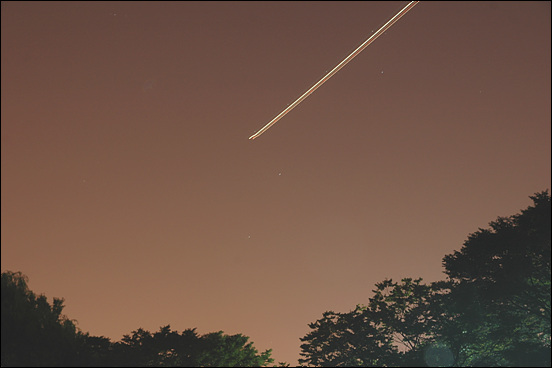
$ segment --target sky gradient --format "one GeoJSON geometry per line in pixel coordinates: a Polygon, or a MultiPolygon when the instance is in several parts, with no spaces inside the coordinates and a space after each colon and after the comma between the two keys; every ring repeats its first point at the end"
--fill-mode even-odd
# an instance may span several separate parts
{"type": "Polygon", "coordinates": [[[246,334],[260,351],[272,347],[275,360],[296,363],[307,326],[328,310],[346,312],[367,301],[375,283],[387,278],[422,277],[428,282],[444,279],[442,257],[460,248],[468,235],[500,216],[513,215],[532,203],[528,196],[551,187],[551,41],[550,2],[421,2],[357,57],[262,136],[252,141],[247,139],[303,93],[404,6],[402,2],[7,2],[1,4],[1,269],[26,273],[33,291],[65,299],[65,313],[84,331],[116,340],[140,327],[153,331],[166,324],[179,331],[196,326],[200,334],[216,331],[246,334]]]}

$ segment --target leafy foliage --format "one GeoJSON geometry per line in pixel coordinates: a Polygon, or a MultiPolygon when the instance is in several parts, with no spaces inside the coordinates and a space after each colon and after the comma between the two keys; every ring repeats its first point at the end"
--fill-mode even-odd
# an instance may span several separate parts
{"type": "Polygon", "coordinates": [[[19,272],[8,272],[1,274],[1,366],[34,366],[71,365],[75,363],[77,356],[76,352],[77,346],[77,332],[74,323],[62,314],[64,299],[54,298],[51,306],[44,295],[38,296],[29,289],[27,285],[28,279],[19,272]]]}
{"type": "Polygon", "coordinates": [[[180,334],[176,331],[172,331],[169,324],[153,334],[140,328],[129,335],[124,335],[122,341],[115,344],[113,358],[114,356],[113,366],[143,366],[216,367],[221,366],[236,367],[264,366],[274,361],[270,358],[271,349],[259,354],[251,342],[247,343],[249,338],[240,334],[234,335],[226,335],[221,331],[200,336],[196,333],[195,329],[187,329],[180,334]]]}
{"type": "Polygon", "coordinates": [[[366,306],[358,305],[353,311],[344,314],[329,312],[323,313],[323,318],[308,326],[314,330],[300,340],[306,343],[301,346],[303,359],[299,362],[315,366],[394,366],[398,365],[411,366],[423,365],[423,349],[433,343],[436,326],[435,314],[438,309],[434,304],[434,300],[442,290],[441,284],[422,285],[421,279],[406,278],[397,283],[390,279],[376,284],[374,295],[366,306]]]}
{"type": "Polygon", "coordinates": [[[300,340],[306,343],[301,345],[302,351],[301,355],[307,358],[299,359],[300,363],[316,366],[381,366],[387,357],[394,352],[388,337],[380,330],[376,324],[372,323],[368,313],[359,308],[343,314],[330,311],[323,314],[323,318],[308,325],[314,330],[300,340]]]}
{"type": "Polygon", "coordinates": [[[462,249],[444,257],[443,263],[452,285],[452,290],[449,300],[449,309],[458,316],[457,323],[463,326],[460,330],[467,337],[460,358],[467,365],[550,365],[551,269],[550,265],[551,249],[551,216],[550,197],[547,191],[530,196],[534,203],[519,214],[508,217],[500,217],[495,221],[490,223],[490,229],[480,229],[469,236],[462,249]]]}
{"type": "MultiPolygon", "coordinates": [[[[511,217],[500,217],[486,228],[469,235],[462,248],[442,260],[448,280],[425,284],[419,279],[405,278],[397,282],[387,279],[377,284],[366,305],[359,305],[348,313],[325,312],[321,319],[308,325],[312,330],[302,339],[300,363],[315,366],[550,366],[551,338],[551,217],[550,196],[547,191],[532,195],[533,205],[511,217]]],[[[92,336],[77,329],[74,322],[62,314],[64,299],[54,297],[51,305],[44,295],[37,295],[28,288],[28,280],[22,273],[8,271],[1,274],[1,366],[227,366],[265,366],[273,362],[270,349],[259,354],[246,335],[225,335],[222,331],[199,335],[194,328],[175,332],[168,325],[153,333],[140,328],[116,342],[102,336],[92,336]]]]}
{"type": "Polygon", "coordinates": [[[491,222],[489,229],[480,229],[469,236],[462,249],[444,257],[443,262],[448,279],[426,285],[419,279],[404,278],[399,283],[388,280],[378,283],[368,304],[347,313],[325,312],[322,319],[308,325],[313,330],[302,339],[300,363],[314,366],[550,366],[551,335],[550,330],[550,287],[551,211],[549,193],[545,191],[530,197],[534,203],[519,214],[491,222]]]}
{"type": "Polygon", "coordinates": [[[270,349],[259,354],[247,336],[239,334],[233,335],[226,335],[221,331],[200,336],[194,329],[184,330],[181,334],[176,331],[172,331],[169,325],[160,328],[158,332],[152,333],[140,328],[128,335],[124,335],[121,341],[114,343],[105,337],[91,336],[78,330],[73,322],[63,315],[63,299],[54,298],[51,306],[44,295],[36,296],[27,286],[27,278],[19,272],[8,272],[1,274],[2,309],[1,314],[2,329],[1,346],[1,366],[8,366],[150,366],[194,366],[213,367],[219,366],[238,367],[257,367],[265,366],[273,362],[270,349]]]}

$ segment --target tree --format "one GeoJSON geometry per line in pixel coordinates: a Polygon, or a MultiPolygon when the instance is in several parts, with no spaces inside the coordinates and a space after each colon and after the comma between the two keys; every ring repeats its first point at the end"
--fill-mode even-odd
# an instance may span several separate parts
{"type": "Polygon", "coordinates": [[[234,335],[226,335],[221,331],[200,336],[192,329],[184,330],[181,335],[176,331],[172,331],[169,325],[163,327],[157,332],[153,334],[141,328],[133,331],[131,335],[124,335],[122,341],[115,344],[112,365],[117,366],[186,366],[193,367],[197,366],[210,367],[224,366],[231,367],[261,367],[273,362],[271,356],[271,349],[259,354],[247,337],[240,334],[234,335]]]}
{"type": "Polygon", "coordinates": [[[102,336],[92,336],[88,333],[84,333],[80,332],[77,337],[78,344],[77,353],[78,358],[74,366],[89,367],[110,366],[114,365],[112,356],[113,354],[113,344],[109,338],[102,336]]]}
{"type": "Polygon", "coordinates": [[[379,329],[367,311],[359,307],[348,313],[337,313],[330,311],[324,313],[323,318],[309,325],[312,331],[300,340],[305,343],[301,345],[301,355],[306,358],[298,360],[302,364],[306,364],[310,366],[335,367],[346,366],[381,366],[397,351],[391,344],[389,337],[379,329]]]}
{"type": "Polygon", "coordinates": [[[442,283],[423,284],[421,279],[403,278],[400,283],[394,282],[390,279],[376,284],[374,294],[366,308],[371,311],[382,328],[390,337],[393,344],[400,352],[388,363],[392,365],[409,366],[425,366],[424,350],[435,342],[435,335],[439,319],[442,314],[442,309],[439,301],[442,295],[448,292],[447,285],[442,283]]]}
{"type": "Polygon", "coordinates": [[[188,329],[180,333],[171,330],[170,325],[162,327],[155,334],[140,328],[123,337],[121,341],[113,343],[109,338],[89,335],[78,330],[73,322],[63,315],[63,298],[54,298],[51,306],[44,295],[36,296],[27,286],[28,278],[19,272],[7,272],[1,274],[1,366],[8,366],[186,366],[193,367],[197,366],[212,367],[216,366],[245,367],[265,366],[273,362],[270,349],[259,354],[248,337],[241,334],[227,335],[221,331],[200,336],[194,329],[188,329]]]}
{"type": "Polygon", "coordinates": [[[470,365],[550,365],[551,273],[550,261],[551,253],[551,216],[550,197],[547,190],[531,196],[534,205],[513,216],[501,217],[489,224],[491,228],[481,229],[470,235],[461,250],[444,257],[443,263],[452,285],[452,290],[449,300],[449,310],[458,316],[456,323],[462,324],[461,333],[470,337],[466,339],[463,360],[470,365]]]}
{"type": "Polygon", "coordinates": [[[396,365],[415,366],[424,364],[423,349],[433,342],[433,333],[435,326],[433,299],[436,294],[442,290],[439,284],[424,285],[419,279],[404,278],[398,283],[388,279],[375,285],[374,295],[366,306],[358,305],[353,311],[346,313],[325,312],[322,319],[310,324],[311,332],[301,339],[304,343],[301,347],[301,355],[306,357],[299,362],[314,366],[391,366],[396,365]]]}
{"type": "Polygon", "coordinates": [[[76,361],[77,337],[78,333],[74,323],[62,314],[64,299],[54,297],[51,306],[44,295],[38,296],[27,287],[28,278],[20,272],[7,271],[1,274],[1,366],[73,366],[76,361]]]}
{"type": "Polygon", "coordinates": [[[301,339],[302,363],[315,366],[514,366],[550,366],[550,274],[551,222],[550,197],[547,191],[530,196],[534,203],[519,214],[505,218],[501,217],[490,223],[490,229],[480,229],[469,236],[462,249],[444,257],[443,263],[449,279],[425,285],[418,279],[404,278],[399,283],[388,280],[378,283],[366,307],[361,305],[349,313],[324,312],[323,318],[308,326],[313,330],[301,339]]]}
{"type": "Polygon", "coordinates": [[[444,257],[443,264],[450,279],[458,284],[467,285],[476,292],[479,297],[488,302],[497,302],[503,311],[525,312],[546,324],[550,333],[551,305],[550,301],[551,253],[551,214],[550,197],[546,191],[530,197],[534,202],[534,206],[530,206],[520,214],[507,217],[500,217],[495,221],[490,223],[491,229],[480,229],[469,236],[462,249],[444,257]]]}
{"type": "Polygon", "coordinates": [[[200,342],[200,351],[197,362],[197,366],[214,367],[226,366],[227,367],[258,367],[265,366],[274,361],[271,357],[271,349],[267,350],[259,355],[256,349],[251,342],[248,343],[248,337],[240,334],[232,335],[226,335],[220,330],[219,332],[210,333],[202,336],[200,342]]]}

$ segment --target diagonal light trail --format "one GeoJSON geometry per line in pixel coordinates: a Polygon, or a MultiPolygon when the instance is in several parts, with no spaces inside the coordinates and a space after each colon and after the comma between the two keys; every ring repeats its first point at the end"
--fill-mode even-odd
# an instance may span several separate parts
{"type": "Polygon", "coordinates": [[[252,140],[257,138],[283,117],[295,107],[298,105],[318,88],[335,74],[363,50],[388,29],[405,14],[416,5],[420,1],[411,1],[401,10],[356,49],[307,91],[274,118],[257,132],[248,139],[252,140]]]}

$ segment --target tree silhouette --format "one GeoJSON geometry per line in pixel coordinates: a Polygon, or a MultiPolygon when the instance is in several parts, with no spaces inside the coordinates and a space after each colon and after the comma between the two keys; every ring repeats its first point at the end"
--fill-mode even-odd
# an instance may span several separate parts
{"type": "Polygon", "coordinates": [[[491,228],[481,229],[470,235],[461,250],[444,257],[443,263],[452,285],[449,300],[449,309],[459,316],[456,322],[463,326],[457,329],[467,337],[461,358],[468,365],[550,365],[551,271],[550,263],[551,251],[551,208],[548,190],[531,196],[534,205],[513,216],[501,217],[489,224],[491,228]]]}
{"type": "MultiPolygon", "coordinates": [[[[366,305],[359,305],[348,313],[325,312],[322,318],[308,326],[313,330],[302,338],[300,363],[317,366],[550,366],[551,338],[551,258],[551,218],[550,195],[545,191],[530,197],[534,204],[518,214],[491,222],[489,227],[470,234],[461,249],[443,258],[447,280],[426,284],[420,279],[405,278],[398,282],[388,279],[378,283],[366,305]]],[[[187,329],[180,333],[165,325],[155,333],[139,328],[116,342],[102,336],[92,336],[77,329],[74,322],[63,315],[64,299],[54,297],[51,305],[44,295],[37,295],[28,288],[28,279],[20,272],[7,271],[1,274],[1,366],[236,366],[265,366],[273,362],[270,349],[259,354],[245,335],[226,335],[222,331],[199,335],[195,329],[187,329]]]]}
{"type": "Polygon", "coordinates": [[[74,323],[62,314],[64,299],[54,298],[51,306],[44,295],[38,296],[27,287],[27,278],[19,272],[13,272],[9,271],[1,274],[1,366],[69,366],[75,364],[77,357],[77,331],[74,323]]]}
{"type": "Polygon", "coordinates": [[[102,336],[92,336],[87,333],[80,332],[77,337],[78,344],[77,354],[78,356],[77,361],[74,366],[90,367],[107,366],[114,366],[114,361],[112,357],[113,353],[113,344],[109,338],[102,336]]]}
{"type": "Polygon", "coordinates": [[[259,354],[247,336],[239,334],[227,335],[220,331],[201,336],[193,329],[184,330],[181,334],[171,330],[170,325],[162,327],[155,334],[140,328],[128,335],[124,335],[121,341],[113,343],[109,338],[93,336],[78,330],[73,322],[63,315],[63,299],[54,298],[51,306],[44,295],[36,296],[27,286],[27,278],[20,272],[7,272],[1,274],[1,366],[117,366],[121,367],[140,366],[194,366],[214,367],[218,366],[245,367],[265,366],[273,362],[270,349],[259,354]]]}
{"type": "Polygon", "coordinates": [[[325,312],[322,319],[308,325],[313,330],[302,339],[300,363],[318,366],[550,366],[551,335],[550,330],[550,271],[551,225],[550,196],[546,190],[531,197],[534,203],[519,214],[505,218],[501,217],[490,223],[490,229],[480,229],[469,236],[462,249],[444,257],[443,262],[449,279],[425,285],[418,279],[405,278],[398,283],[388,280],[376,284],[374,295],[366,306],[359,305],[349,313],[325,312]]]}
{"type": "Polygon", "coordinates": [[[367,305],[358,305],[353,311],[346,313],[324,312],[323,318],[308,326],[314,330],[300,340],[306,343],[301,346],[301,355],[306,358],[299,361],[312,366],[415,366],[424,365],[424,349],[434,343],[434,333],[437,329],[435,315],[439,315],[439,307],[435,302],[443,289],[440,283],[428,285],[423,284],[421,279],[404,278],[399,283],[389,279],[377,284],[374,293],[367,305]]]}
{"type": "Polygon", "coordinates": [[[299,359],[300,363],[309,365],[326,367],[333,366],[337,367],[344,366],[382,366],[388,361],[390,356],[396,353],[396,348],[392,346],[389,336],[377,326],[369,312],[358,308],[348,313],[337,313],[330,311],[324,313],[323,318],[309,325],[312,331],[300,340],[305,343],[301,345],[301,354],[305,359],[299,359]]]}
{"type": "Polygon", "coordinates": [[[176,331],[171,331],[170,325],[162,327],[158,332],[152,334],[146,330],[140,328],[129,335],[124,335],[121,342],[115,343],[112,364],[116,366],[169,366],[192,367],[200,366],[209,367],[225,366],[230,367],[244,367],[265,366],[273,362],[271,356],[271,349],[259,354],[252,344],[247,342],[249,338],[240,334],[234,335],[225,335],[222,331],[211,333],[201,336],[196,333],[194,329],[187,329],[180,334],[176,331]]]}
{"type": "Polygon", "coordinates": [[[201,347],[197,362],[197,366],[216,367],[224,366],[227,367],[238,367],[263,366],[274,361],[270,356],[272,350],[267,350],[259,355],[251,342],[247,343],[249,338],[240,334],[232,335],[224,335],[222,331],[213,333],[210,333],[202,336],[200,342],[201,347]]]}

